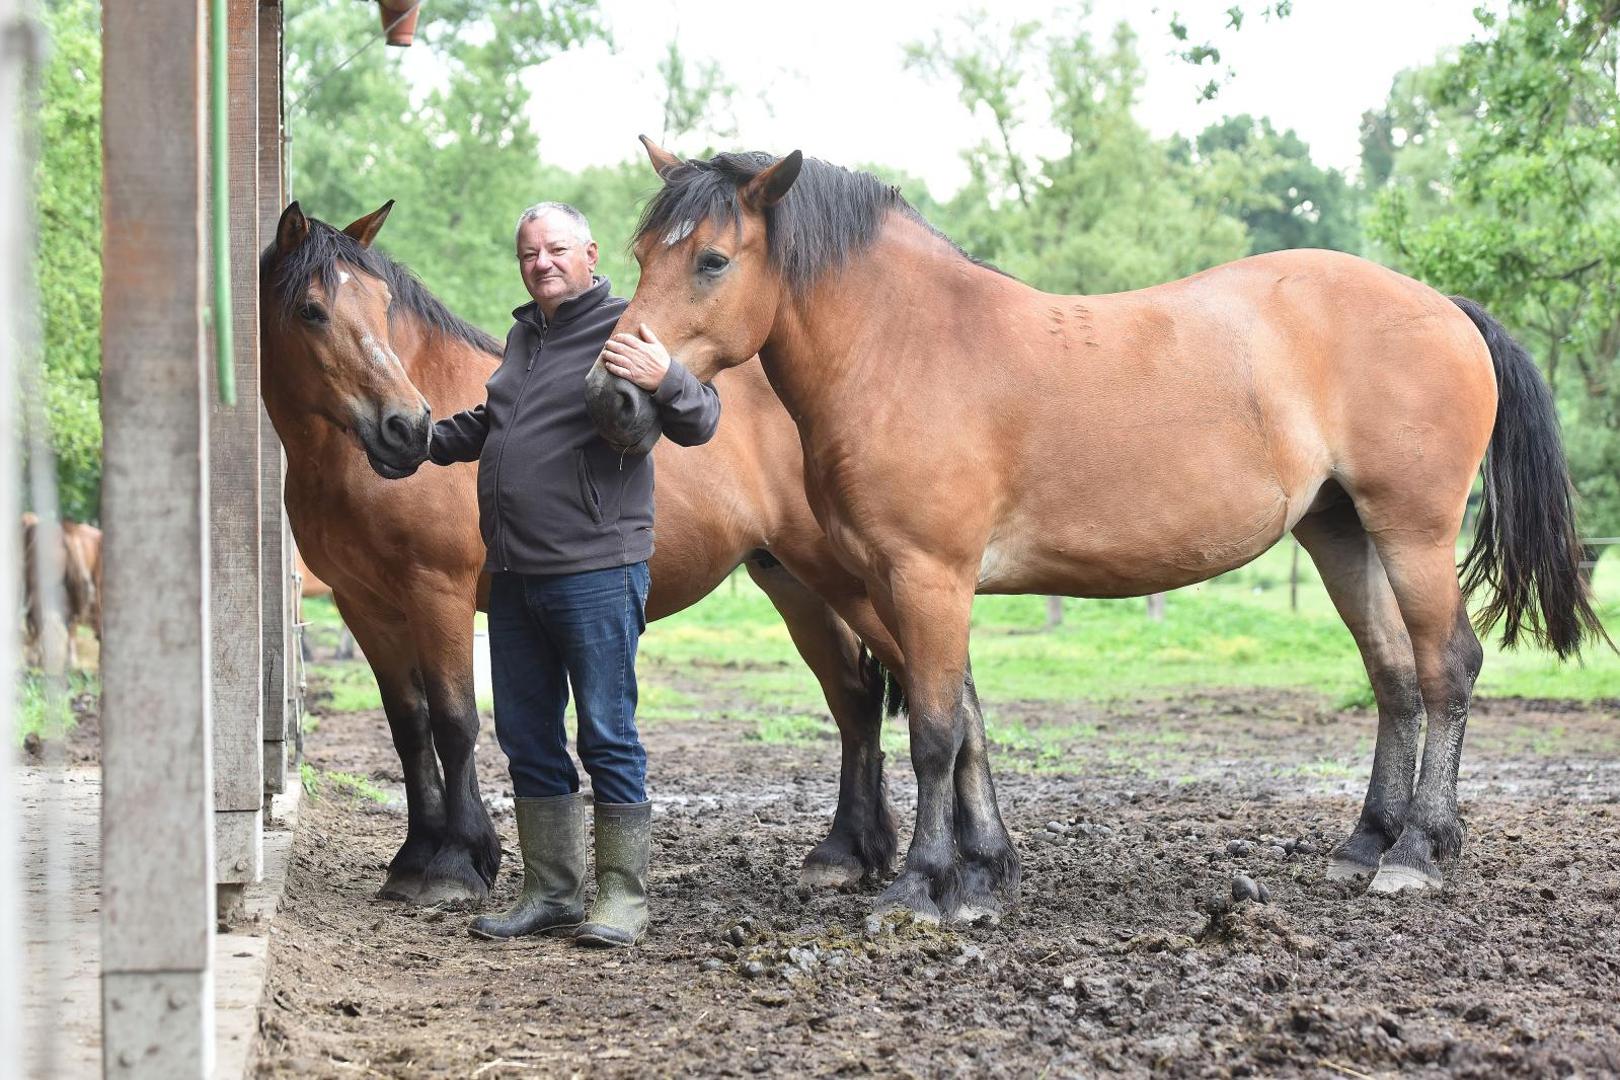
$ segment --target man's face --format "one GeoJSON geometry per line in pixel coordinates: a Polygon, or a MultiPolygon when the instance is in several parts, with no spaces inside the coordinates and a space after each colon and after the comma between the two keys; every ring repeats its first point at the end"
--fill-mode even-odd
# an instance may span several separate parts
{"type": "Polygon", "coordinates": [[[548,212],[522,226],[517,235],[517,255],[521,275],[527,291],[549,318],[563,302],[587,291],[591,287],[594,268],[597,262],[597,244],[583,240],[575,223],[560,213],[548,212]]]}

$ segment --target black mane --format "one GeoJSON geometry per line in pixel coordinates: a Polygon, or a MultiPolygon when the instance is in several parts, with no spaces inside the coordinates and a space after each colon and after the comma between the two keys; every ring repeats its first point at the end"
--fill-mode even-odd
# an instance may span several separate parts
{"type": "Polygon", "coordinates": [[[291,317],[302,302],[310,279],[317,277],[329,296],[337,287],[337,262],[342,261],[386,282],[394,299],[389,318],[399,311],[409,312],[437,331],[487,353],[500,357],[504,349],[492,336],[455,315],[418,280],[411,271],[377,249],[365,247],[345,233],[318,219],[307,218],[309,229],[304,241],[290,253],[281,256],[274,242],[261,254],[260,269],[261,279],[267,280],[286,317],[291,317]]]}
{"type": "MultiPolygon", "coordinates": [[[[796,180],[783,200],[765,211],[769,258],[794,293],[801,295],[825,272],[841,269],[850,257],[872,244],[887,213],[899,212],[945,241],[956,253],[978,265],[995,268],[969,255],[935,228],[891,185],[868,173],[857,172],[807,157],[796,180]]],[[[664,185],[644,209],[636,234],[636,242],[649,235],[662,238],[692,222],[714,221],[721,226],[741,220],[740,189],[778,159],[762,152],[722,153],[708,160],[689,159],[666,171],[664,185]]]]}

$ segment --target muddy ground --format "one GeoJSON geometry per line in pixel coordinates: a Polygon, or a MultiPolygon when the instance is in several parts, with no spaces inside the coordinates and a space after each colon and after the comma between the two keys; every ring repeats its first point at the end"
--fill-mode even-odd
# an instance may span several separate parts
{"type": "MultiPolygon", "coordinates": [[[[275,923],[257,1069],[261,1076],[959,1075],[1372,1076],[1419,1070],[1462,1076],[1620,1074],[1620,706],[1485,700],[1476,707],[1461,785],[1468,846],[1443,895],[1380,897],[1324,880],[1325,851],[1354,821],[1370,757],[1375,717],[1331,711],[1309,695],[1262,692],[1187,695],[1167,703],[989,706],[1028,725],[1094,723],[1098,733],[1060,761],[1003,749],[996,753],[1002,807],[1025,865],[1021,909],[995,927],[868,926],[872,893],[811,894],[795,884],[801,857],[830,821],[838,756],[836,739],[768,745],[750,737],[750,702],[706,700],[703,717],[655,722],[646,729],[657,810],[650,937],[634,951],[601,953],[552,939],[490,944],[467,937],[464,913],[416,910],[372,898],[404,829],[398,769],[381,715],[325,716],[306,746],[314,766],[369,777],[394,799],[388,804],[331,790],[305,805],[284,905],[275,923]],[[1270,903],[1226,903],[1237,871],[1268,886],[1270,903]]],[[[504,762],[487,731],[480,769],[508,854],[495,902],[509,902],[520,882],[504,762]]],[[[914,789],[904,755],[890,755],[893,794],[908,833],[914,789]]],[[[650,669],[643,679],[679,681],[677,672],[650,669]]]]}

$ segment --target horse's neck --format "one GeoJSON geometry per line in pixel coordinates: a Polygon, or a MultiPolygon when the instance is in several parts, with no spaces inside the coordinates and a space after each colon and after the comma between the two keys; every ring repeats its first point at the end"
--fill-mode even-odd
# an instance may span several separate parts
{"type": "Polygon", "coordinates": [[[413,320],[403,320],[397,331],[391,331],[391,341],[409,378],[428,401],[436,417],[442,417],[478,403],[484,399],[483,386],[500,360],[451,334],[423,326],[413,320]]]}
{"type": "Polygon", "coordinates": [[[842,271],[826,273],[802,298],[785,298],[771,334],[760,354],[774,390],[801,426],[816,427],[823,416],[834,426],[860,401],[903,399],[909,379],[949,377],[954,328],[963,310],[996,310],[1009,291],[1038,296],[1032,289],[965,258],[946,241],[928,229],[897,214],[892,215],[870,247],[853,255],[842,271]],[[918,335],[930,341],[928,354],[918,351],[918,335]]]}

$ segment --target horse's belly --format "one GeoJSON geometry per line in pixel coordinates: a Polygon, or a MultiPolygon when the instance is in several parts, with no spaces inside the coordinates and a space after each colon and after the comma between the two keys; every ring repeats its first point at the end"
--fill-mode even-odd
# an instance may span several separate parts
{"type": "Polygon", "coordinates": [[[1208,498],[1188,494],[1184,499],[1143,502],[1131,510],[1034,518],[1018,516],[997,526],[980,560],[979,593],[1037,593],[1091,597],[1120,597],[1162,592],[1202,581],[1246,564],[1277,542],[1292,524],[1294,503],[1310,501],[1308,492],[1295,499],[1276,486],[1236,495],[1228,491],[1216,511],[1208,498]]]}

